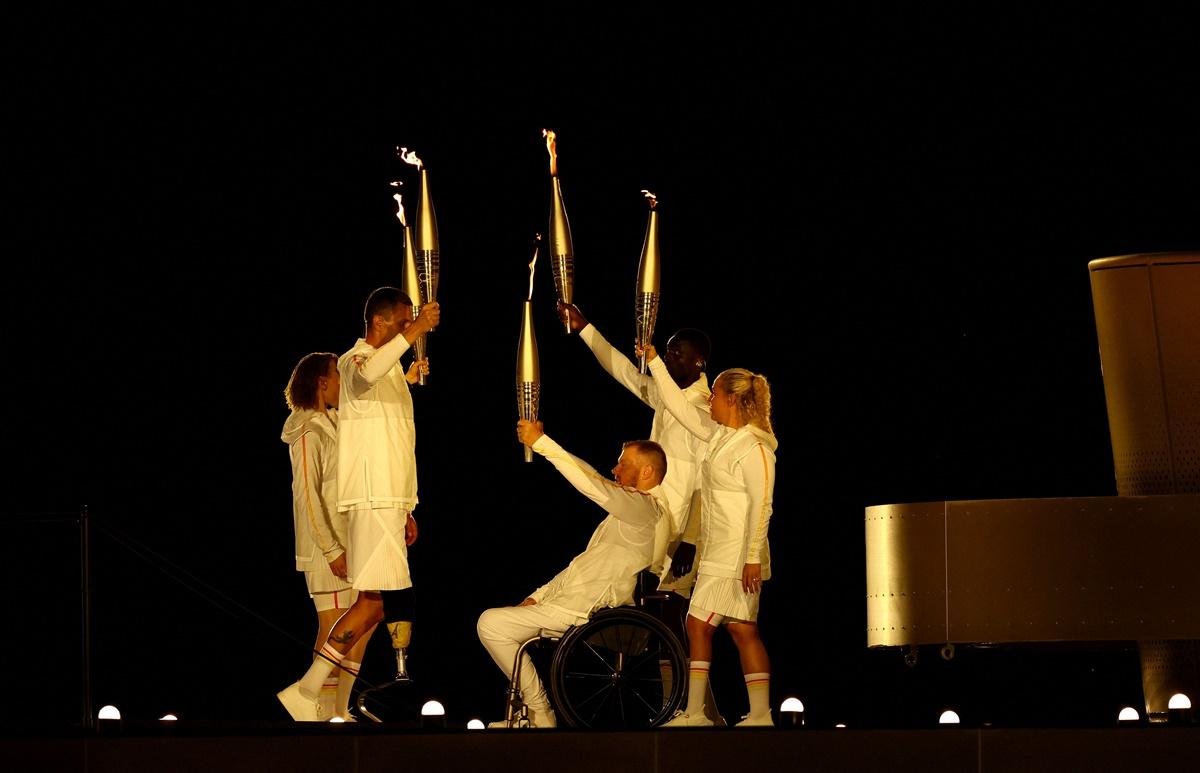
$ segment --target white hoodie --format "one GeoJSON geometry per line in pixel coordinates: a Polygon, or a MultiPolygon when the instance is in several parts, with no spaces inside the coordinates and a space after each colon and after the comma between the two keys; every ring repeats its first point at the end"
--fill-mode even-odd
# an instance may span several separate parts
{"type": "Polygon", "coordinates": [[[751,425],[735,429],[719,424],[705,411],[698,410],[688,402],[671,378],[660,357],[649,364],[666,408],[689,430],[708,443],[701,479],[701,551],[698,574],[740,579],[745,563],[760,563],[762,580],[770,579],[770,556],[767,536],[769,521],[773,511],[773,494],[777,441],[773,435],[751,425]]]}
{"type": "Polygon", "coordinates": [[[281,438],[289,447],[293,477],[292,482],[296,570],[333,576],[328,570],[328,563],[343,554],[346,542],[347,514],[339,513],[334,505],[337,487],[337,413],[305,409],[292,412],[285,421],[281,438]],[[326,571],[322,574],[322,563],[326,571]]]}

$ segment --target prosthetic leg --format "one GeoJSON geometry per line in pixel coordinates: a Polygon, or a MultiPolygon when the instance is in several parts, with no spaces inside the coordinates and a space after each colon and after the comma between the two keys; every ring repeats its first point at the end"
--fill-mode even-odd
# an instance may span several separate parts
{"type": "Polygon", "coordinates": [[[361,714],[378,723],[383,721],[365,707],[366,700],[382,691],[394,688],[411,686],[413,681],[407,670],[407,650],[410,646],[415,608],[414,594],[412,588],[401,590],[381,592],[384,605],[384,617],[396,658],[396,674],[391,681],[360,691],[355,705],[361,714]]]}

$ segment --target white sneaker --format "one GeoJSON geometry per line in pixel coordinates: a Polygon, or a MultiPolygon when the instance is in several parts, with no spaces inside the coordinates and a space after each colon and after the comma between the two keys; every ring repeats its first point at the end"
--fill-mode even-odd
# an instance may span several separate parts
{"type": "Polygon", "coordinates": [[[774,727],[774,723],[769,712],[765,715],[759,716],[747,715],[743,716],[742,721],[736,723],[735,727],[774,727]]]}
{"type": "Polygon", "coordinates": [[[670,720],[660,726],[664,728],[695,727],[709,727],[714,726],[714,722],[702,713],[693,715],[681,710],[676,712],[675,716],[670,720]]]}
{"type": "Polygon", "coordinates": [[[310,698],[302,693],[298,681],[276,694],[277,698],[295,721],[314,721],[321,722],[326,720],[319,698],[315,696],[310,698]]]}

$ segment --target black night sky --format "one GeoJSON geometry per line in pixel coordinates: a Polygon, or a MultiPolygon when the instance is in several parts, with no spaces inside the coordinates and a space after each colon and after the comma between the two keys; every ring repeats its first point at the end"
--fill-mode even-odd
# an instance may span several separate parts
{"type": "MultiPolygon", "coordinates": [[[[136,717],[285,721],[273,694],[303,672],[316,619],[291,555],[290,470],[279,432],[287,413],[281,393],[295,362],[308,351],[345,351],[361,333],[361,303],[375,286],[399,283],[401,236],[389,182],[416,198],[417,176],[395,157],[396,145],[416,149],[428,167],[441,238],[443,325],[430,340],[431,384],[416,391],[421,538],[411,552],[420,612],[412,654],[414,697],[442,698],[453,722],[501,714],[503,680],[474,636],[474,620],[485,607],[517,602],[581,550],[600,515],[540,460],[526,466],[515,438],[514,355],[533,235],[546,229],[550,191],[542,127],[557,131],[561,180],[575,240],[577,302],[610,340],[628,350],[633,336],[632,289],[646,222],[643,187],[659,194],[664,265],[660,338],[682,325],[704,327],[715,342],[710,373],[746,366],[771,379],[780,449],[771,536],[776,576],[764,597],[761,627],[774,664],[773,699],[801,695],[814,722],[922,726],[952,703],[969,723],[1102,724],[1141,695],[1133,645],[964,649],[952,663],[925,651],[916,667],[865,646],[863,507],[905,501],[1116,494],[1086,263],[1096,257],[1198,247],[1194,44],[1184,20],[1094,9],[951,14],[913,8],[791,9],[750,2],[719,8],[649,2],[477,8],[452,2],[436,12],[240,7],[10,16],[4,49],[5,277],[1,305],[9,392],[5,657],[12,683],[4,715],[63,728],[79,721],[79,548],[74,524],[30,522],[30,514],[91,511],[93,699],[136,717]]],[[[626,439],[648,435],[651,415],[556,326],[549,264],[540,264],[535,289],[547,432],[604,471],[626,439]]],[[[746,711],[735,652],[721,634],[713,676],[727,718],[746,711]]],[[[381,633],[369,651],[364,681],[388,677],[390,652],[381,633]]]]}

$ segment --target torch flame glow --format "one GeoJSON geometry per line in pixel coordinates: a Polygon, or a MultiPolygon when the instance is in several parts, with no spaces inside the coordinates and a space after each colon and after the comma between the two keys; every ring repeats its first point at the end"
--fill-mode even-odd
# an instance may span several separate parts
{"type": "Polygon", "coordinates": [[[415,151],[411,151],[405,147],[397,147],[397,153],[404,162],[415,166],[419,169],[423,168],[423,163],[417,156],[415,151]]]}
{"type": "Polygon", "coordinates": [[[649,205],[651,209],[655,209],[657,202],[657,196],[652,192],[643,189],[641,192],[648,200],[649,205]]]}
{"type": "Polygon", "coordinates": [[[547,129],[543,129],[542,134],[546,139],[546,144],[550,159],[550,170],[551,176],[557,176],[557,166],[556,143],[555,141],[556,135],[554,131],[547,129]]]}
{"type": "MultiPolygon", "coordinates": [[[[532,260],[529,264],[530,274],[528,300],[532,301],[532,296],[534,280],[534,273],[539,250],[539,246],[535,243],[535,247],[532,260]]],[[[536,242],[540,242],[542,237],[541,234],[536,234],[536,242]]]]}
{"type": "Polygon", "coordinates": [[[403,227],[407,227],[402,199],[402,195],[398,193],[393,195],[393,197],[397,203],[398,209],[396,215],[403,227]]]}

